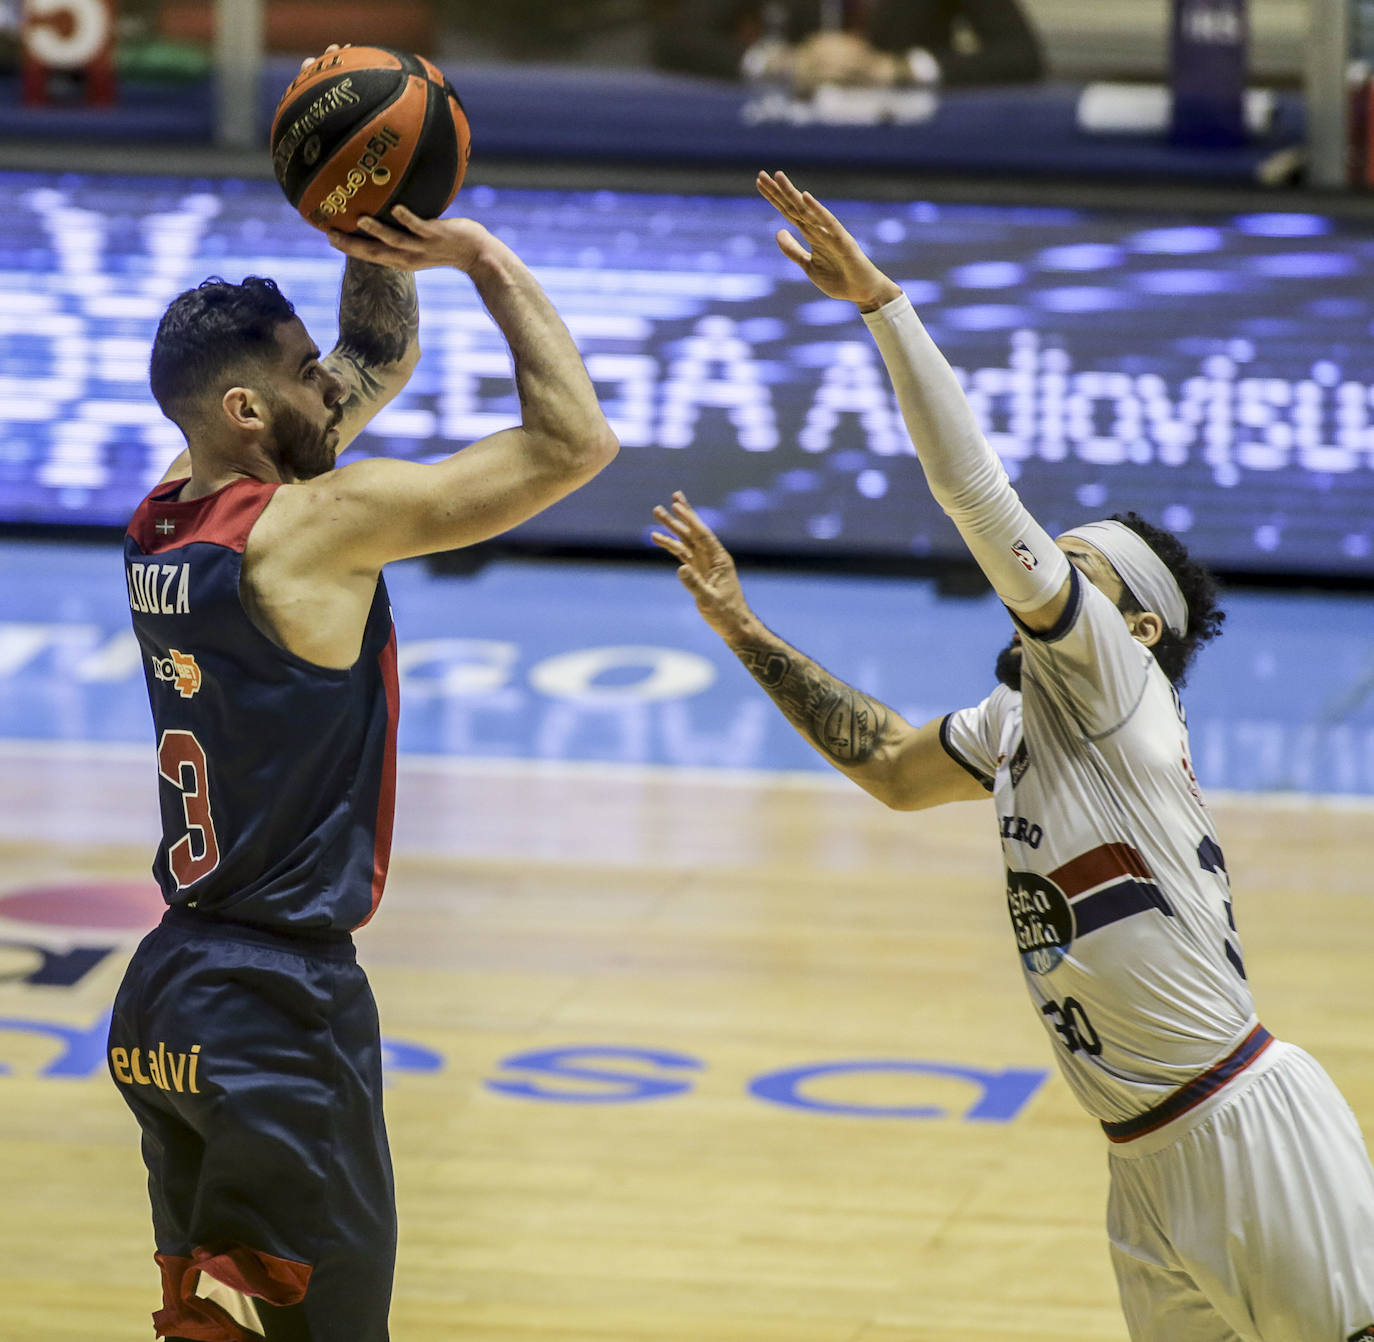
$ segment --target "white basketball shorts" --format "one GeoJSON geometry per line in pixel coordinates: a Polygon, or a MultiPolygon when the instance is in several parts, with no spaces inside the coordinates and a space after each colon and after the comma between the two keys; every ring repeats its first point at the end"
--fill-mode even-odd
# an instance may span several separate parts
{"type": "Polygon", "coordinates": [[[1321,1066],[1301,1048],[1276,1040],[1214,1101],[1143,1138],[1111,1148],[1108,1226],[1115,1271],[1132,1342],[1340,1342],[1374,1336],[1374,1173],[1355,1114],[1321,1066]]]}

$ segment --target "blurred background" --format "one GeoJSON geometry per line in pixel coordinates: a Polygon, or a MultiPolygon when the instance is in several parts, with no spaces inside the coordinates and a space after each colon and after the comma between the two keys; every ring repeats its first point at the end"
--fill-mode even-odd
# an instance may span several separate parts
{"type": "MultiPolygon", "coordinates": [[[[333,339],[338,257],[293,214],[272,179],[265,141],[274,105],[303,57],[336,40],[410,47],[437,60],[460,92],[473,128],[473,165],[457,204],[504,235],[537,271],[572,327],[625,449],[614,470],[499,543],[415,567],[426,581],[477,579],[484,565],[556,561],[540,592],[582,564],[658,585],[608,616],[607,645],[641,644],[636,631],[678,597],[644,538],[651,504],[683,487],[749,565],[810,581],[888,582],[963,612],[988,599],[952,529],[929,499],[874,350],[848,309],[823,299],[778,255],[753,171],[778,166],[831,201],[918,304],[1028,504],[1050,529],[1130,507],[1177,531],[1253,608],[1192,688],[1218,737],[1198,768],[1212,786],[1374,793],[1374,357],[1374,203],[1368,134],[1374,5],[1358,0],[597,0],[391,0],[6,0],[0,7],[0,517],[5,565],[0,673],[14,687],[0,735],[82,737],[84,717],[120,739],[143,740],[142,690],[115,605],[42,593],[50,546],[100,572],[127,516],[180,445],[146,393],[146,355],[156,319],[172,296],[210,273],[268,273],[280,280],[323,345],[333,339]],[[93,699],[53,698],[56,658],[93,699]]],[[[459,275],[422,277],[424,362],[354,451],[433,460],[516,415],[504,345],[459,275]]],[[[671,748],[667,730],[566,749],[635,762],[822,768],[779,726],[757,738],[728,726],[752,690],[725,670],[689,694],[662,691],[655,655],[589,671],[581,690],[652,713],[727,692],[715,749],[671,748]]],[[[435,616],[446,653],[411,673],[421,704],[477,713],[511,677],[472,629],[459,639],[435,616]]],[[[917,708],[982,697],[989,652],[979,643],[909,677],[917,708]]],[[[909,650],[885,634],[848,631],[836,640],[905,666],[909,650]]],[[[409,748],[441,752],[480,738],[425,721],[409,748]]],[[[495,753],[546,751],[528,731],[495,753]]],[[[691,653],[726,666],[707,641],[691,653]]],[[[688,618],[675,641],[700,637],[688,618]]]]}
{"type": "MultiPolygon", "coordinates": [[[[122,527],[182,445],[147,391],[149,345],[168,301],[211,274],[275,276],[323,349],[335,341],[341,258],[290,207],[272,177],[267,127],[301,60],[335,41],[413,48],[437,61],[461,95],[473,130],[472,166],[454,208],[487,223],[530,263],[575,336],[624,448],[594,483],[497,543],[388,568],[401,676],[397,825],[385,910],[358,939],[382,1008],[403,1226],[393,1325],[406,1339],[569,1342],[1107,1342],[1125,1337],[1101,1228],[1102,1140],[1056,1077],[1007,940],[994,821],[985,804],[892,814],[831,772],[705,626],[647,534],[651,507],[682,487],[732,547],[759,617],[826,667],[919,723],[985,697],[1009,621],[928,494],[871,340],[850,306],[825,301],[775,249],[776,217],[752,187],[758,168],[782,168],[833,206],[912,296],[1029,507],[1052,530],[1131,508],[1172,529],[1225,579],[1226,628],[1184,687],[1195,770],[1214,810],[1265,1024],[1330,1065],[1368,1131],[1374,1112],[1368,989],[1374,800],[1374,166],[1369,145],[1373,0],[0,0],[0,1186],[0,1336],[63,1342],[144,1338],[156,1283],[134,1129],[104,1071],[105,1024],[125,958],[162,909],[148,871],[160,820],[145,668],[128,622],[122,527]],[[1019,1077],[1026,1104],[994,1123],[974,1107],[978,1076],[1019,1077]]],[[[462,275],[420,275],[422,359],[413,380],[349,452],[433,460],[519,418],[505,346],[462,275]]]]}

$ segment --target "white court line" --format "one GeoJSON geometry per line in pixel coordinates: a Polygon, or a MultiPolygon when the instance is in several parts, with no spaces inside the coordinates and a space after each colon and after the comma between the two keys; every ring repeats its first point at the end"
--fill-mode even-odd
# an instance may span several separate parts
{"type": "MultiPolygon", "coordinates": [[[[857,787],[837,772],[727,768],[590,761],[462,757],[401,752],[397,767],[409,774],[435,774],[454,777],[533,778],[548,780],[666,783],[749,789],[774,788],[802,791],[846,791],[857,787]]],[[[42,757],[52,759],[144,763],[152,766],[154,755],[152,742],[145,746],[132,743],[0,738],[0,758],[42,757]]],[[[1208,802],[1273,809],[1328,809],[1340,811],[1374,811],[1374,796],[1359,794],[1329,794],[1286,791],[1205,790],[1208,802]]]]}

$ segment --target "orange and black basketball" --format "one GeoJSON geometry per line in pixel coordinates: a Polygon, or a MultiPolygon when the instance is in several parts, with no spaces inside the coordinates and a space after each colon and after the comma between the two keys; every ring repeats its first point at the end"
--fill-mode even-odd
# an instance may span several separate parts
{"type": "Polygon", "coordinates": [[[332,51],[304,69],[286,90],[276,109],[270,136],[274,175],[293,206],[315,227],[354,232],[359,218],[368,214],[387,221],[391,207],[402,204],[424,219],[439,216],[453,200],[466,171],[470,149],[469,123],[457,94],[439,69],[422,57],[382,47],[358,46],[332,51]]]}

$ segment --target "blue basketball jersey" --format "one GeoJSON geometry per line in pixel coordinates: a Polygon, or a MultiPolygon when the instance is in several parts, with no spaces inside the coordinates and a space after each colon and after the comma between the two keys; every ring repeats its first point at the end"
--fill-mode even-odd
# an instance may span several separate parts
{"type": "Polygon", "coordinates": [[[125,565],[133,625],[142,653],[155,728],[163,836],[153,867],[167,904],[302,936],[346,933],[369,921],[381,897],[388,865],[393,819],[398,692],[394,633],[385,582],[379,577],[358,660],[347,671],[315,666],[275,644],[249,618],[240,599],[241,565],[247,537],[278,486],[244,479],[191,502],[176,501],[185,480],[159,486],[139,506],[125,536],[125,565]]]}

